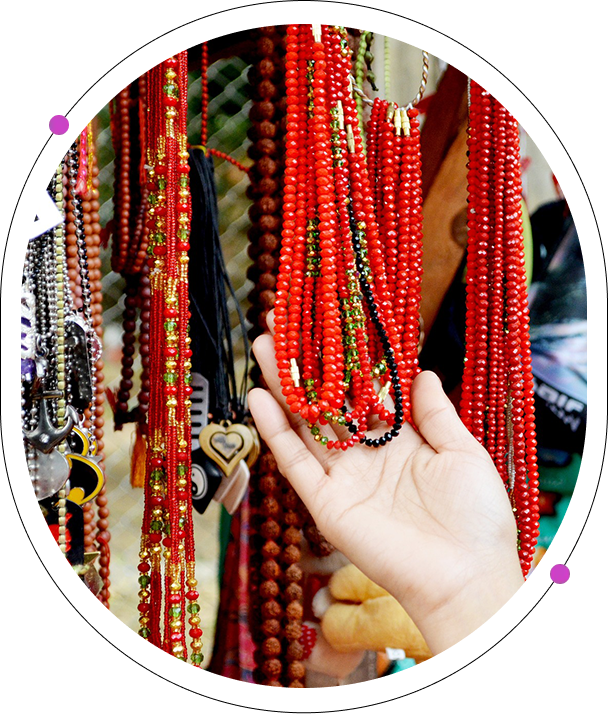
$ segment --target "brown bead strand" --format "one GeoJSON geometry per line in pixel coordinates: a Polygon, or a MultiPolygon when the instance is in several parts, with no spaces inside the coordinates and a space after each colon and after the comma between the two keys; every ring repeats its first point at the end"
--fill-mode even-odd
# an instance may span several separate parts
{"type": "MultiPolygon", "coordinates": [[[[87,248],[87,259],[89,266],[89,283],[91,291],[91,321],[98,338],[103,340],[103,297],[101,280],[102,274],[101,251],[101,226],[99,220],[99,169],[97,165],[97,153],[93,142],[88,153],[89,168],[91,185],[83,195],[82,207],[85,241],[87,248]]],[[[101,592],[102,600],[107,601],[110,596],[110,551],[108,544],[110,539],[109,524],[110,514],[104,486],[96,498],[97,516],[96,530],[93,526],[93,505],[89,503],[85,504],[85,550],[89,552],[99,549],[104,557],[105,566],[99,563],[99,573],[104,585],[101,592]],[[87,525],[91,530],[87,533],[87,525]]],[[[105,475],[104,452],[104,410],[105,396],[103,371],[104,363],[100,357],[95,364],[95,401],[90,416],[92,420],[95,438],[97,442],[97,453],[100,458],[99,465],[105,475]]]]}
{"type": "MultiPolygon", "coordinates": [[[[84,195],[83,214],[85,237],[89,259],[91,294],[91,309],[93,326],[101,340],[103,335],[101,264],[101,226],[99,222],[99,179],[95,153],[92,155],[92,188],[84,195]]],[[[96,498],[97,516],[95,540],[100,551],[99,571],[103,581],[103,587],[98,597],[105,606],[109,608],[110,586],[110,551],[109,544],[111,536],[109,529],[109,511],[105,485],[96,498]]],[[[104,469],[103,445],[104,427],[104,411],[105,393],[104,388],[103,361],[100,357],[96,364],[96,385],[95,408],[92,416],[95,436],[98,444],[98,452],[102,454],[100,465],[104,469]]]]}
{"type": "Polygon", "coordinates": [[[261,683],[273,686],[281,686],[280,678],[283,671],[283,664],[281,657],[283,648],[281,640],[283,608],[281,603],[279,581],[282,574],[279,558],[281,553],[280,538],[281,534],[280,515],[281,506],[279,501],[281,476],[276,473],[276,461],[264,444],[262,454],[258,462],[257,475],[257,492],[260,497],[258,513],[263,519],[259,531],[262,541],[260,552],[262,561],[259,570],[260,576],[257,580],[261,621],[260,629],[262,634],[258,638],[257,663],[263,677],[261,683]]]}
{"type": "Polygon", "coordinates": [[[111,267],[114,271],[121,273],[127,261],[130,237],[130,214],[131,196],[130,192],[131,184],[130,176],[131,160],[130,115],[130,86],[126,86],[110,103],[111,117],[111,131],[115,157],[114,216],[110,225],[113,233],[111,267]]]}
{"type": "MultiPolygon", "coordinates": [[[[92,326],[99,338],[103,337],[101,266],[101,227],[99,221],[99,183],[95,147],[89,151],[89,178],[90,188],[80,197],[82,201],[81,206],[84,236],[86,247],[91,298],[91,320],[92,326]]],[[[103,583],[103,588],[97,597],[108,607],[109,593],[109,540],[108,521],[109,513],[104,485],[96,500],[98,520],[95,524],[95,509],[92,502],[83,503],[84,539],[85,552],[95,551],[98,547],[102,552],[99,564],[99,570],[103,583]],[[94,543],[97,538],[98,546],[94,543]]],[[[64,163],[63,182],[66,201],[66,245],[68,277],[75,309],[79,310],[83,305],[74,209],[75,187],[69,185],[67,173],[67,163],[64,163]]],[[[85,411],[84,427],[92,426],[97,444],[98,465],[104,471],[103,435],[104,417],[104,390],[103,361],[100,357],[93,367],[95,379],[95,393],[92,407],[85,411]]]]}
{"type": "MultiPolygon", "coordinates": [[[[286,108],[285,102],[283,57],[284,53],[284,28],[260,28],[260,36],[257,46],[261,56],[253,68],[254,99],[258,101],[257,107],[252,107],[253,126],[249,135],[253,142],[248,154],[254,161],[254,175],[251,180],[251,197],[254,202],[249,213],[253,224],[253,239],[257,243],[256,268],[260,271],[255,280],[255,289],[249,299],[258,310],[257,325],[265,331],[267,314],[274,305],[281,226],[281,181],[286,108]],[[273,107],[274,113],[270,114],[269,107],[273,107]],[[274,45],[271,52],[270,39],[274,45]],[[254,120],[259,113],[259,121],[254,120]]],[[[303,520],[300,514],[301,501],[290,485],[279,473],[275,461],[273,475],[281,486],[281,516],[282,542],[281,563],[283,567],[282,584],[282,603],[285,613],[283,621],[283,684],[293,688],[304,687],[305,668],[302,662],[303,648],[299,641],[302,633],[303,599],[300,540],[303,520]]]]}
{"type": "MultiPolygon", "coordinates": [[[[259,521],[259,546],[262,558],[259,579],[252,572],[252,584],[258,595],[260,630],[257,658],[262,683],[272,686],[304,687],[305,669],[302,663],[303,649],[299,642],[303,609],[300,560],[301,518],[298,512],[299,499],[277,469],[276,461],[264,443],[261,456],[252,474],[252,505],[259,518],[252,519],[252,527],[259,521]]],[[[254,262],[247,275],[256,285],[249,295],[251,305],[247,316],[253,326],[249,334],[252,340],[267,329],[266,318],[274,303],[281,224],[281,163],[285,108],[280,99],[284,94],[282,83],[282,36],[273,26],[258,30],[255,37],[255,54],[249,76],[253,102],[250,114],[251,126],[248,135],[252,142],[248,154],[254,163],[250,171],[251,184],[247,195],[253,202],[249,212],[251,221],[249,255],[254,262]]],[[[259,370],[255,366],[252,370],[252,378],[256,384],[264,384],[259,370]]]]}
{"type": "Polygon", "coordinates": [[[148,234],[147,218],[148,214],[148,196],[149,192],[145,166],[145,121],[147,106],[147,83],[145,75],[141,75],[137,84],[137,93],[133,97],[135,82],[132,86],[131,104],[132,112],[129,126],[132,157],[131,166],[131,185],[130,189],[132,198],[130,219],[131,235],[127,261],[123,272],[128,275],[140,275],[147,260],[148,234]]]}
{"type": "Polygon", "coordinates": [[[299,641],[302,634],[303,602],[303,589],[301,583],[303,576],[300,564],[301,556],[300,544],[302,535],[301,528],[303,520],[300,513],[300,499],[287,481],[283,479],[282,503],[283,507],[283,532],[282,536],[283,546],[282,559],[284,567],[284,580],[285,586],[283,594],[285,613],[284,635],[286,640],[286,657],[287,661],[286,684],[292,688],[303,688],[306,670],[302,660],[303,651],[299,641]]]}
{"type": "Polygon", "coordinates": [[[150,282],[148,272],[148,265],[144,264],[140,275],[139,290],[138,294],[140,310],[139,350],[141,358],[141,371],[140,390],[138,394],[138,404],[137,408],[138,420],[140,427],[145,433],[146,422],[146,416],[149,406],[150,394],[150,367],[149,344],[150,316],[150,282]]]}
{"type": "MultiPolygon", "coordinates": [[[[91,296],[91,313],[92,325],[99,338],[103,339],[103,329],[101,237],[101,227],[99,217],[99,182],[96,152],[92,151],[89,155],[90,187],[84,195],[82,205],[85,239],[87,250],[91,296]]],[[[90,522],[91,530],[89,534],[91,541],[87,547],[86,518],[85,512],[85,548],[96,549],[95,541],[100,552],[99,565],[99,573],[103,582],[103,587],[97,597],[108,609],[110,594],[110,541],[108,501],[105,484],[97,497],[95,503],[97,507],[97,520],[93,529],[92,517],[90,522]]],[[[104,412],[105,392],[104,387],[103,360],[100,356],[95,365],[96,387],[95,391],[94,406],[91,416],[100,459],[99,465],[105,474],[104,455],[104,412]]]]}
{"type": "MultiPolygon", "coordinates": [[[[279,542],[282,530],[280,517],[279,484],[282,478],[277,471],[276,462],[266,445],[262,442],[260,457],[252,469],[251,478],[252,531],[250,571],[250,582],[252,594],[252,634],[257,645],[255,678],[257,682],[271,686],[282,686],[280,679],[283,672],[282,620],[284,616],[279,581],[283,571],[278,561],[281,551],[279,542]]],[[[250,244],[247,252],[254,262],[246,274],[256,285],[248,296],[251,306],[246,315],[252,325],[249,335],[252,340],[266,330],[266,313],[260,299],[263,284],[273,297],[278,263],[279,231],[265,231],[259,220],[263,215],[261,203],[267,197],[280,201],[277,160],[255,151],[256,142],[261,139],[274,140],[278,132],[275,104],[260,98],[256,90],[256,83],[260,78],[259,66],[264,65],[263,78],[276,74],[275,41],[258,30],[252,32],[254,49],[249,77],[253,102],[249,115],[251,124],[248,134],[253,143],[248,152],[255,161],[249,175],[251,183],[246,195],[254,202],[249,211],[252,225],[248,233],[250,244]]],[[[255,384],[261,384],[261,373],[255,365],[250,373],[255,384]]]]}
{"type": "MultiPolygon", "coordinates": [[[[99,187],[98,171],[95,154],[92,154],[93,165],[90,169],[92,173],[91,188],[83,197],[82,207],[85,237],[89,267],[89,276],[91,295],[91,315],[92,325],[98,337],[103,339],[102,293],[101,226],[99,220],[99,187]]],[[[104,390],[103,359],[101,358],[95,363],[96,379],[96,392],[92,416],[95,436],[97,441],[98,451],[102,456],[103,462],[104,410],[105,394],[104,390]]]]}
{"type": "MultiPolygon", "coordinates": [[[[281,176],[282,136],[281,123],[284,113],[277,99],[284,94],[282,87],[281,36],[273,26],[259,29],[255,38],[255,55],[249,75],[253,102],[250,112],[251,126],[248,133],[252,143],[247,153],[254,162],[250,172],[251,184],[247,193],[253,203],[249,210],[252,226],[248,234],[250,242],[248,253],[253,262],[248,271],[248,276],[256,285],[249,295],[251,306],[246,316],[253,326],[249,334],[252,340],[267,329],[266,322],[267,315],[274,305],[274,295],[278,265],[278,250],[280,246],[281,176]]],[[[259,379],[259,371],[255,367],[252,376],[259,379]]]]}
{"type": "Polygon", "coordinates": [[[138,273],[146,258],[147,237],[146,210],[147,184],[142,174],[142,150],[143,140],[142,133],[145,129],[145,124],[146,90],[145,85],[141,80],[137,80],[120,92],[110,104],[112,140],[115,154],[114,217],[110,223],[110,229],[113,236],[111,265],[113,270],[124,275],[138,273]]]}
{"type": "Polygon", "coordinates": [[[144,77],[140,77],[116,97],[112,102],[111,130],[116,157],[115,164],[115,215],[113,221],[113,246],[112,269],[126,277],[125,302],[123,317],[123,350],[120,382],[113,407],[115,430],[121,430],[125,423],[138,422],[144,429],[149,399],[149,353],[149,287],[147,253],[150,227],[147,214],[147,199],[149,191],[145,167],[147,84],[144,77]],[[138,339],[142,362],[141,386],[137,406],[130,410],[128,404],[133,386],[133,364],[138,339]],[[144,312],[137,335],[137,311],[144,312]]]}
{"type": "Polygon", "coordinates": [[[116,396],[116,401],[114,413],[114,430],[122,430],[123,424],[130,421],[128,403],[133,385],[132,379],[134,375],[133,365],[136,348],[137,306],[138,300],[139,276],[127,276],[126,280],[122,327],[123,331],[122,338],[123,343],[121,363],[121,378],[116,396]]]}

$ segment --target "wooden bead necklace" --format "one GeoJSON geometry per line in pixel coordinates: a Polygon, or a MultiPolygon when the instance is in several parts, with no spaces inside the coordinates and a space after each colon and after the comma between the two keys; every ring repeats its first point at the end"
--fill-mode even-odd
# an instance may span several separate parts
{"type": "MultiPolygon", "coordinates": [[[[90,123],[80,136],[67,158],[64,180],[67,203],[66,224],[66,249],[69,281],[75,308],[82,311],[100,342],[103,336],[100,245],[101,241],[101,227],[99,221],[99,181],[93,128],[90,123]],[[73,181],[77,164],[76,182],[73,181]]],[[[108,500],[103,486],[94,501],[82,503],[85,552],[92,553],[99,550],[99,573],[103,584],[97,598],[109,608],[110,541],[108,500]]],[[[95,455],[97,465],[104,474],[104,405],[105,397],[102,355],[97,350],[93,353],[92,376],[93,400],[90,408],[85,410],[83,427],[89,431],[90,439],[96,444],[95,455]]]]}
{"type": "Polygon", "coordinates": [[[413,106],[403,109],[376,100],[369,128],[369,154],[364,152],[351,76],[352,55],[344,28],[296,25],[287,28],[286,76],[287,118],[282,241],[275,307],[275,344],[278,370],[287,404],[307,421],[315,439],[329,448],[346,449],[358,443],[377,448],[393,440],[410,417],[409,388],[419,369],[417,361],[421,270],[421,195],[418,114],[413,106]],[[329,423],[345,426],[352,435],[344,439],[326,437],[319,426],[329,423]],[[384,435],[374,438],[366,436],[369,419],[373,414],[388,425],[384,435]],[[395,406],[394,413],[384,407],[384,401],[390,393],[395,406]],[[379,394],[375,391],[374,380],[381,382],[379,394]]]}
{"type": "MultiPolygon", "coordinates": [[[[125,423],[138,422],[137,440],[141,441],[145,432],[149,393],[148,367],[149,359],[149,283],[147,263],[149,232],[155,225],[147,216],[149,191],[154,187],[146,178],[147,84],[143,75],[122,91],[110,103],[112,141],[115,153],[114,216],[108,227],[112,237],[112,269],[124,276],[126,282],[122,340],[121,379],[116,393],[107,394],[112,404],[115,430],[121,430],[125,423]],[[133,383],[136,344],[139,339],[142,368],[141,383],[137,404],[132,408],[128,408],[133,383]]],[[[134,483],[139,484],[134,476],[134,483]]]]}
{"type": "MultiPolygon", "coordinates": [[[[262,442],[260,458],[251,471],[251,502],[253,509],[249,581],[251,590],[252,634],[257,646],[255,680],[268,686],[299,688],[303,686],[305,671],[302,662],[303,651],[299,641],[302,631],[303,595],[301,583],[303,574],[299,564],[302,519],[299,510],[300,502],[294,491],[278,470],[276,461],[266,445],[262,442]]],[[[248,252],[253,262],[247,273],[255,286],[249,295],[251,306],[246,315],[253,325],[249,333],[252,340],[268,329],[266,319],[274,304],[281,229],[281,192],[280,179],[284,146],[284,102],[282,45],[284,40],[280,27],[262,27],[252,33],[254,49],[249,77],[252,98],[249,137],[253,141],[248,153],[254,164],[249,171],[250,186],[246,194],[253,202],[249,212],[252,224],[248,234],[250,242],[248,252]]],[[[259,368],[255,365],[250,374],[255,385],[265,385],[259,368]]]]}
{"type": "Polygon", "coordinates": [[[187,633],[190,640],[190,662],[200,668],[203,658],[195,562],[191,505],[191,360],[190,339],[188,335],[188,255],[191,212],[187,139],[187,52],[182,52],[149,71],[147,77],[148,118],[146,123],[148,176],[150,188],[148,218],[150,226],[149,262],[150,272],[150,316],[149,349],[157,358],[150,361],[150,398],[148,416],[145,498],[140,557],[140,635],[179,659],[187,660],[187,633]],[[186,633],[186,618],[190,627],[186,633]]]}
{"type": "Polygon", "coordinates": [[[529,572],[538,535],[539,497],[534,414],[534,399],[531,360],[521,204],[521,171],[519,155],[519,131],[517,122],[498,101],[472,80],[470,86],[468,188],[469,192],[466,317],[466,353],[462,387],[461,416],[464,423],[492,457],[509,493],[517,523],[519,556],[524,576],[529,572]]]}

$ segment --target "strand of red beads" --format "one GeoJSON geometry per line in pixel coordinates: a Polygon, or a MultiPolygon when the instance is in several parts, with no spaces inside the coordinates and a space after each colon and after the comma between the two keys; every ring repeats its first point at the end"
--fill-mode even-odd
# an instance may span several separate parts
{"type": "Polygon", "coordinates": [[[534,393],[529,331],[529,312],[528,308],[521,199],[522,193],[521,169],[519,146],[519,127],[515,119],[507,113],[507,149],[505,165],[506,175],[512,179],[505,189],[505,242],[509,245],[505,261],[507,268],[506,303],[507,324],[509,335],[506,341],[509,360],[511,408],[510,419],[513,431],[513,454],[515,503],[515,512],[519,530],[520,555],[523,571],[527,573],[531,565],[538,536],[538,475],[534,413],[534,393]],[[510,345],[511,330],[509,326],[513,314],[519,321],[518,343],[510,345]],[[511,265],[516,268],[510,276],[511,265]],[[514,304],[517,294],[519,305],[514,304]]]}
{"type": "Polygon", "coordinates": [[[487,429],[485,441],[488,452],[496,464],[505,483],[508,477],[505,458],[506,440],[507,381],[505,369],[504,348],[504,314],[505,294],[504,238],[505,218],[502,203],[504,199],[506,174],[505,170],[506,152],[506,109],[493,101],[492,124],[492,149],[494,156],[492,169],[493,199],[488,207],[490,219],[493,229],[493,239],[489,247],[489,303],[488,368],[487,429]]]}
{"type": "Polygon", "coordinates": [[[275,343],[278,372],[288,406],[308,421],[313,437],[329,448],[344,449],[359,443],[378,448],[399,434],[405,416],[409,419],[409,385],[417,372],[421,251],[419,135],[415,109],[407,117],[409,142],[401,133],[401,110],[385,102],[374,105],[370,121],[369,159],[365,155],[351,82],[352,55],[344,28],[289,25],[286,64],[287,127],[282,241],[275,307],[275,343]],[[374,413],[389,426],[383,437],[373,439],[365,435],[368,419],[374,413]],[[329,422],[348,429],[350,436],[338,440],[324,434],[321,428],[329,422]],[[382,405],[389,391],[396,406],[393,414],[382,405]],[[402,187],[399,169],[405,156],[407,187],[402,187]],[[378,378],[384,386],[376,395],[373,382],[378,378]]]}
{"type": "Polygon", "coordinates": [[[191,512],[191,450],[190,437],[191,353],[188,332],[189,311],[188,298],[188,256],[191,210],[186,126],[187,116],[187,51],[167,60],[148,73],[149,118],[147,127],[150,194],[148,220],[153,230],[148,248],[150,273],[150,390],[145,498],[140,557],[140,635],[179,659],[188,659],[187,634],[190,639],[190,658],[193,665],[199,667],[203,661],[197,585],[194,569],[194,548],[191,512]],[[186,618],[190,627],[186,633],[186,618]]]}
{"type": "Polygon", "coordinates": [[[476,83],[471,81],[469,127],[469,185],[467,278],[466,359],[464,368],[461,413],[464,423],[490,453],[510,495],[518,530],[518,549],[523,574],[529,572],[538,535],[538,479],[534,417],[534,401],[529,340],[527,297],[521,204],[522,195],[518,124],[498,101],[476,83]]]}

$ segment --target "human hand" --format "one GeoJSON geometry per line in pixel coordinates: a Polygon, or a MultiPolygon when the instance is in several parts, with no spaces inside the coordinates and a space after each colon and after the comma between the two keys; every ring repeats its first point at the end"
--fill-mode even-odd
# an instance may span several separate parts
{"type": "MultiPolygon", "coordinates": [[[[275,360],[273,338],[264,334],[255,341],[253,349],[271,393],[256,388],[249,393],[249,407],[261,435],[272,450],[280,470],[301,497],[323,535],[369,577],[393,595],[409,613],[435,654],[450,647],[489,619],[524,583],[516,548],[517,537],[515,521],[505,487],[489,455],[463,425],[434,372],[422,372],[414,381],[411,395],[413,420],[418,431],[405,423],[399,436],[378,450],[361,445],[344,451],[330,451],[315,441],[305,421],[290,412],[284,403],[275,360]]],[[[348,431],[340,426],[322,427],[331,438],[348,438],[348,431]]],[[[385,432],[381,427],[373,437],[385,432]]]]}

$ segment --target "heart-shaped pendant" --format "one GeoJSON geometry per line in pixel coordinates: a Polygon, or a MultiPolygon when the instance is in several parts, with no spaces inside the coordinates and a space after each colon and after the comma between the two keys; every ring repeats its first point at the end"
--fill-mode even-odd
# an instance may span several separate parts
{"type": "Polygon", "coordinates": [[[251,430],[243,424],[232,424],[227,421],[220,424],[210,423],[199,434],[199,442],[202,449],[222,470],[229,477],[240,461],[247,458],[254,446],[254,440],[251,430]]]}

